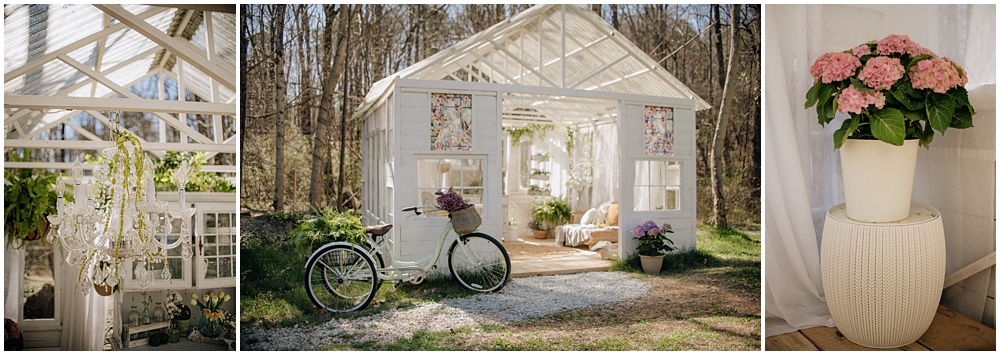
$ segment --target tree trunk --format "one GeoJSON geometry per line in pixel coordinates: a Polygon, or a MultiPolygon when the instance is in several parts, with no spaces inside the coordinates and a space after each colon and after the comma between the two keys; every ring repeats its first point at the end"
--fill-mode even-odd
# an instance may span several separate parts
{"type": "Polygon", "coordinates": [[[286,88],[287,80],[284,69],[284,43],[285,5],[275,5],[272,38],[274,45],[275,56],[274,60],[275,70],[275,99],[276,103],[275,120],[275,188],[273,206],[274,211],[282,211],[284,200],[284,159],[283,154],[284,132],[283,123],[286,101],[286,88]]]}
{"type": "MultiPolygon", "coordinates": [[[[342,98],[342,108],[341,117],[342,115],[340,134],[340,153],[339,160],[337,206],[339,211],[343,210],[345,194],[344,187],[344,177],[345,155],[347,149],[346,142],[347,109],[348,95],[348,88],[347,81],[348,77],[346,63],[348,54],[346,48],[350,40],[350,20],[353,19],[353,11],[345,27],[341,27],[346,29],[346,39],[341,42],[340,55],[338,57],[339,69],[343,71],[342,98]]],[[[358,7],[354,7],[356,12],[358,7]]]]}
{"type": "Polygon", "coordinates": [[[713,224],[717,227],[729,227],[722,180],[723,176],[721,170],[725,141],[732,107],[731,106],[734,88],[734,82],[733,71],[739,42],[736,38],[736,25],[739,21],[739,10],[736,5],[732,5],[731,26],[730,25],[731,38],[729,60],[722,94],[722,98],[715,130],[711,155],[711,179],[713,194],[713,224]]]}
{"type": "Polygon", "coordinates": [[[310,178],[309,199],[309,205],[316,209],[321,208],[324,192],[323,174],[326,170],[326,152],[330,150],[329,141],[329,128],[333,121],[333,96],[345,67],[347,47],[347,42],[344,35],[348,32],[351,17],[353,13],[345,5],[341,5],[337,22],[338,30],[334,33],[333,26],[333,6],[329,4],[326,8],[326,21],[323,33],[323,40],[326,44],[323,62],[324,67],[330,65],[333,48],[335,42],[337,50],[336,57],[332,61],[333,66],[326,68],[323,83],[323,95],[319,105],[319,117],[316,121],[316,129],[313,136],[312,167],[312,174],[310,178]]]}
{"type": "MultiPolygon", "coordinates": [[[[723,55],[723,49],[721,29],[721,20],[720,11],[721,5],[713,4],[712,7],[714,23],[712,27],[713,37],[715,44],[715,50],[717,66],[717,71],[718,73],[717,78],[720,89],[724,87],[726,78],[724,70],[726,70],[723,55]]],[[[715,90],[710,90],[710,99],[715,99],[711,93],[715,90]]],[[[712,74],[710,70],[710,75],[712,74]]]]}

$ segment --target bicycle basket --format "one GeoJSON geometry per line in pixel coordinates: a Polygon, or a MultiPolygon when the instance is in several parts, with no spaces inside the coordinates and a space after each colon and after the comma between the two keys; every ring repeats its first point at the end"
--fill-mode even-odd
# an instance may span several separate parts
{"type": "Polygon", "coordinates": [[[452,221],[454,230],[460,235],[463,235],[474,231],[482,224],[482,219],[474,207],[464,209],[450,212],[450,217],[452,221]]]}

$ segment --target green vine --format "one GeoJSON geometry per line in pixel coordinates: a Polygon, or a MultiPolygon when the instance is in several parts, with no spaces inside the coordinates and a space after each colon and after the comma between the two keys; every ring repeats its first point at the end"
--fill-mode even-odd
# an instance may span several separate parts
{"type": "Polygon", "coordinates": [[[527,125],[515,126],[502,126],[502,131],[510,133],[511,141],[516,145],[522,143],[521,138],[526,135],[534,139],[537,133],[539,139],[545,139],[547,132],[548,132],[556,128],[556,125],[548,124],[525,124],[527,125]]]}

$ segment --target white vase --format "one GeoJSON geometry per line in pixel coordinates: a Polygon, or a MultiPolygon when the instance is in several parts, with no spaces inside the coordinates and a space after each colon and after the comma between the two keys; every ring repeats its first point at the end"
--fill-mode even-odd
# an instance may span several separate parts
{"type": "Polygon", "coordinates": [[[918,144],[918,140],[906,140],[902,146],[895,146],[876,140],[848,139],[840,149],[842,171],[847,217],[856,221],[879,223],[899,221],[908,217],[911,199],[918,144]]]}

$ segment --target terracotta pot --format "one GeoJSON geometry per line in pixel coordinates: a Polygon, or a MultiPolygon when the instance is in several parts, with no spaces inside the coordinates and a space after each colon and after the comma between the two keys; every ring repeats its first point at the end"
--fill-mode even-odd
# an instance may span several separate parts
{"type": "Polygon", "coordinates": [[[548,237],[548,231],[544,230],[533,230],[533,238],[538,239],[547,239],[548,237]]]}
{"type": "Polygon", "coordinates": [[[909,216],[918,144],[918,140],[906,140],[903,146],[895,146],[876,140],[848,139],[840,149],[843,182],[847,217],[857,221],[879,223],[900,221],[909,216]]]}
{"type": "Polygon", "coordinates": [[[662,267],[664,256],[651,256],[639,255],[643,271],[648,274],[653,275],[659,274],[662,267]]]}

